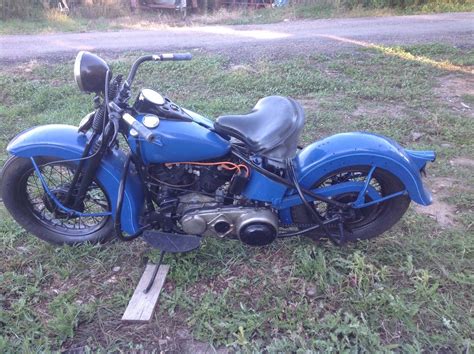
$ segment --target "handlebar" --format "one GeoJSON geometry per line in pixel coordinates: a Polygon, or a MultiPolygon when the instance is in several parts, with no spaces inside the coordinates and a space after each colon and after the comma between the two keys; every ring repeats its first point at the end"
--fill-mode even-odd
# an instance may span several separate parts
{"type": "Polygon", "coordinates": [[[132,128],[137,132],[139,136],[149,142],[151,142],[156,138],[156,134],[147,128],[137,120],[131,115],[129,113],[125,113],[122,115],[122,119],[132,128]]]}
{"type": "MultiPolygon", "coordinates": [[[[121,91],[118,98],[119,102],[123,100],[128,99],[129,91],[139,66],[144,62],[149,61],[183,61],[192,59],[192,53],[165,53],[161,54],[143,56],[137,59],[133,64],[127,79],[122,86],[121,91]]],[[[122,118],[127,124],[137,132],[139,136],[149,142],[152,142],[156,138],[155,134],[138,121],[131,115],[127,113],[123,113],[122,118]]]]}
{"type": "Polygon", "coordinates": [[[125,107],[130,96],[130,89],[135,76],[138,69],[139,65],[146,61],[177,61],[192,60],[192,54],[188,53],[164,53],[162,54],[143,56],[137,59],[133,64],[127,79],[122,85],[117,95],[113,94],[116,97],[112,100],[109,100],[109,79],[110,71],[107,70],[105,82],[106,82],[104,93],[105,93],[105,103],[107,111],[111,117],[115,115],[114,125],[120,118],[130,127],[134,129],[138,134],[142,138],[151,143],[156,138],[156,134],[150,130],[128,113],[123,113],[125,107]]]}
{"type": "Polygon", "coordinates": [[[193,59],[191,53],[162,53],[164,54],[149,55],[138,58],[133,64],[129,74],[127,78],[126,83],[129,87],[131,86],[135,76],[138,68],[143,62],[150,61],[185,61],[193,59]]]}
{"type": "Polygon", "coordinates": [[[191,60],[192,58],[192,54],[190,53],[163,53],[165,54],[153,55],[153,60],[160,61],[184,61],[191,60]]]}

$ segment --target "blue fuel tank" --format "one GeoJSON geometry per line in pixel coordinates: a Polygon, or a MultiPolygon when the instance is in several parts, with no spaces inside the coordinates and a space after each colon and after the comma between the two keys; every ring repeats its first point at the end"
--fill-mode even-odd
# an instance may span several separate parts
{"type": "MultiPolygon", "coordinates": [[[[156,135],[156,139],[152,142],[148,142],[142,139],[129,135],[128,140],[133,153],[137,153],[138,138],[140,145],[139,150],[145,164],[158,163],[179,162],[208,160],[221,157],[227,154],[230,150],[230,143],[226,140],[216,133],[210,130],[214,124],[211,121],[192,112],[193,121],[187,121],[160,119],[159,125],[155,128],[151,129],[156,135]]],[[[134,117],[142,123],[144,115],[134,117]]]]}

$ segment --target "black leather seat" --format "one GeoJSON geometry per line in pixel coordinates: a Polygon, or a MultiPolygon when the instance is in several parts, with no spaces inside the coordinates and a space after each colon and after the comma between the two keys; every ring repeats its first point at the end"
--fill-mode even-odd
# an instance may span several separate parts
{"type": "Polygon", "coordinates": [[[244,143],[254,152],[275,160],[280,160],[294,156],[296,152],[297,148],[298,139],[304,124],[304,113],[302,107],[294,100],[288,97],[274,96],[269,96],[259,100],[253,109],[249,114],[241,115],[230,115],[218,117],[215,124],[215,131],[221,134],[236,138],[244,143]]]}

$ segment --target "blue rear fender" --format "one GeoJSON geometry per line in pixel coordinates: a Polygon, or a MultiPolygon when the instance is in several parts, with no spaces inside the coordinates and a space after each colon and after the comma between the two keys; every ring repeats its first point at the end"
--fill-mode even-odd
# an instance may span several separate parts
{"type": "MultiPolygon", "coordinates": [[[[68,125],[53,124],[32,128],[21,133],[10,142],[7,148],[8,152],[13,155],[26,158],[41,156],[57,157],[61,159],[80,159],[87,141],[87,136],[78,132],[76,127],[68,125]]],[[[140,180],[136,172],[130,172],[128,176],[124,196],[124,201],[121,216],[122,229],[127,233],[132,234],[139,230],[139,218],[143,210],[144,204],[144,191],[140,180]]],[[[98,170],[96,176],[98,180],[105,190],[110,201],[112,209],[112,216],[115,213],[117,200],[118,188],[126,157],[124,152],[118,149],[114,149],[109,154],[104,157],[98,170]]]]}
{"type": "Polygon", "coordinates": [[[344,167],[361,165],[374,166],[389,171],[403,183],[410,198],[415,202],[422,205],[429,205],[432,201],[431,193],[422,184],[421,173],[428,161],[434,161],[436,156],[433,151],[420,151],[406,150],[393,140],[383,136],[364,132],[354,132],[334,135],[312,144],[301,151],[295,158],[298,178],[302,186],[309,188],[317,181],[332,172],[344,167]]]}

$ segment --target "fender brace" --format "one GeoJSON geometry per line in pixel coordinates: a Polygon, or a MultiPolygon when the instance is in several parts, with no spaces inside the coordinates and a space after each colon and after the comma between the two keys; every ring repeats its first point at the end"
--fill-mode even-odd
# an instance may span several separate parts
{"type": "Polygon", "coordinates": [[[336,238],[332,235],[327,227],[327,223],[322,220],[320,216],[316,211],[313,204],[312,206],[306,199],[300,186],[295,173],[293,162],[291,159],[286,159],[286,166],[289,177],[293,183],[293,184],[303,203],[303,204],[310,213],[316,222],[324,231],[329,240],[336,245],[342,245],[345,241],[345,232],[343,222],[341,217],[336,217],[334,221],[338,221],[339,237],[340,238],[336,238]]]}
{"type": "Polygon", "coordinates": [[[113,215],[111,212],[97,213],[83,213],[69,208],[63,205],[51,191],[48,186],[41,172],[39,167],[36,163],[33,156],[30,159],[35,170],[35,172],[39,179],[44,190],[51,199],[56,205],[60,209],[65,212],[71,217],[75,216],[80,217],[101,217],[113,215]]]}

